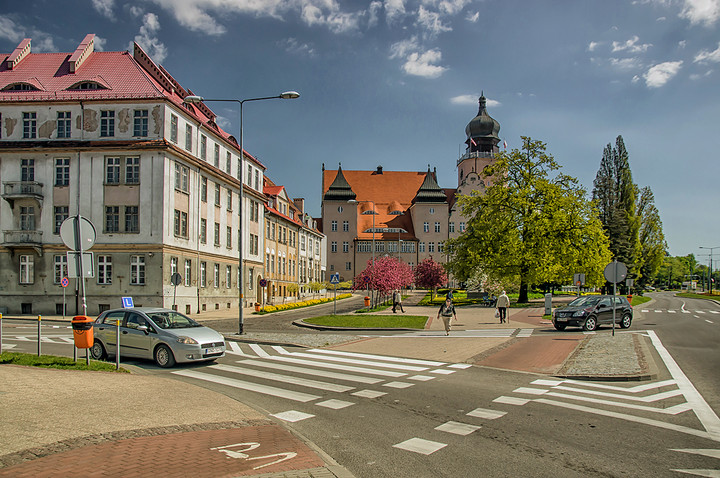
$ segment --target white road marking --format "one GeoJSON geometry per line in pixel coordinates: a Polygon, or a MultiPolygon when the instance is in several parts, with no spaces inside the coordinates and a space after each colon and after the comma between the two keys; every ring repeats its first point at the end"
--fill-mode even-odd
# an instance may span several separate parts
{"type": "Polygon", "coordinates": [[[516,389],[512,392],[517,393],[521,393],[535,395],[541,395],[547,393],[548,391],[544,389],[540,389],[527,387],[521,387],[516,389]]]}
{"type": "Polygon", "coordinates": [[[286,355],[290,354],[284,347],[280,346],[272,346],[272,348],[281,354],[286,355]]]}
{"type": "Polygon", "coordinates": [[[647,313],[650,311],[648,309],[642,309],[642,311],[640,312],[647,313]]]}
{"type": "Polygon", "coordinates": [[[526,399],[514,397],[505,396],[501,396],[493,400],[493,402],[514,405],[520,405],[520,406],[524,405],[530,401],[530,399],[526,399]]]}
{"type": "Polygon", "coordinates": [[[270,415],[273,416],[284,421],[291,422],[295,422],[314,417],[316,415],[309,414],[302,412],[292,410],[288,411],[275,414],[270,415]]]}
{"type": "Polygon", "coordinates": [[[67,343],[74,344],[74,340],[73,338],[63,337],[59,337],[59,339],[67,343]]]}
{"type": "Polygon", "coordinates": [[[14,348],[18,345],[16,344],[7,344],[3,343],[2,346],[3,349],[7,348],[8,349],[14,348]]]}
{"type": "Polygon", "coordinates": [[[645,402],[652,402],[665,399],[683,394],[682,390],[679,389],[667,391],[645,396],[636,396],[591,390],[588,390],[564,386],[558,386],[554,389],[576,392],[592,395],[636,401],[645,402]]]}
{"type": "Polygon", "coordinates": [[[670,471],[675,471],[681,473],[687,474],[709,478],[720,478],[720,470],[704,469],[673,469],[670,471]]]}
{"type": "MultiPolygon", "coordinates": [[[[668,380],[657,382],[651,382],[631,387],[627,387],[617,386],[600,383],[587,382],[575,380],[566,380],[555,384],[559,385],[563,383],[568,383],[574,385],[591,387],[624,392],[636,393],[677,384],[674,380],[668,380]]],[[[534,384],[538,381],[532,383],[534,384]]]]}
{"type": "Polygon", "coordinates": [[[546,395],[561,398],[566,398],[574,400],[601,404],[624,408],[628,408],[665,414],[676,415],[692,409],[692,408],[687,402],[666,408],[659,408],[641,405],[632,404],[614,401],[589,397],[585,397],[549,391],[546,395]]]}
{"type": "Polygon", "coordinates": [[[337,409],[341,409],[355,404],[356,403],[339,400],[335,399],[332,399],[316,403],[315,405],[337,410],[337,409]]]}
{"type": "Polygon", "coordinates": [[[210,374],[203,373],[190,370],[180,370],[172,372],[174,374],[225,385],[235,388],[246,390],[301,402],[307,402],[321,398],[320,396],[286,390],[275,387],[257,384],[210,374]]]}
{"type": "Polygon", "coordinates": [[[676,312],[675,310],[669,310],[666,312],[673,314],[677,313],[676,312]]]}
{"type": "Polygon", "coordinates": [[[250,348],[260,357],[270,357],[270,353],[269,355],[259,344],[249,344],[250,348]]]}
{"type": "Polygon", "coordinates": [[[586,335],[594,335],[597,333],[594,331],[584,331],[583,333],[586,335]]]}
{"type": "Polygon", "coordinates": [[[515,336],[519,338],[524,338],[529,337],[531,336],[534,330],[535,329],[520,329],[520,332],[515,336]]]}
{"type": "Polygon", "coordinates": [[[699,310],[695,312],[698,314],[705,314],[705,311],[699,310]]]}
{"type": "Polygon", "coordinates": [[[226,347],[226,353],[228,354],[248,356],[250,355],[248,354],[243,353],[238,343],[233,341],[226,341],[226,345],[229,347],[226,347]]]}
{"type": "Polygon", "coordinates": [[[538,379],[532,382],[533,385],[556,386],[566,382],[566,380],[554,380],[538,379]]]}
{"type": "Polygon", "coordinates": [[[683,309],[682,312],[684,314],[689,314],[692,312],[683,309]]]}
{"type": "Polygon", "coordinates": [[[715,323],[707,319],[705,319],[705,321],[711,324],[715,323]]]}
{"type": "Polygon", "coordinates": [[[685,453],[689,453],[694,454],[720,459],[720,449],[671,449],[671,451],[675,451],[685,453]]]}
{"type": "Polygon", "coordinates": [[[333,350],[315,349],[311,349],[307,352],[311,352],[330,355],[335,355],[353,357],[360,359],[367,359],[408,364],[421,365],[436,367],[447,365],[447,363],[434,361],[395,357],[360,353],[346,352],[333,350]]]}
{"type": "Polygon", "coordinates": [[[649,330],[648,333],[654,346],[680,389],[688,402],[692,407],[695,413],[707,431],[716,441],[720,441],[720,420],[713,410],[707,403],[677,364],[667,350],[662,344],[654,331],[649,330]]]}
{"type": "Polygon", "coordinates": [[[217,364],[207,367],[212,369],[255,377],[278,381],[284,383],[291,384],[328,391],[343,393],[354,389],[355,388],[343,385],[291,376],[273,373],[268,371],[251,369],[225,365],[221,364],[217,364]]]}
{"type": "Polygon", "coordinates": [[[408,377],[406,377],[410,380],[421,381],[427,381],[435,379],[436,377],[424,375],[416,375],[408,377]]]}
{"type": "Polygon", "coordinates": [[[324,368],[354,372],[397,378],[406,376],[408,374],[404,373],[382,370],[378,370],[361,367],[314,361],[301,359],[288,356],[273,356],[266,359],[272,360],[324,368]]]}
{"type": "Polygon", "coordinates": [[[289,356],[296,357],[300,357],[316,359],[321,358],[319,359],[335,362],[346,363],[356,365],[368,365],[399,370],[402,370],[418,372],[427,370],[427,367],[423,367],[390,363],[381,363],[365,360],[361,360],[330,356],[328,357],[318,357],[318,355],[306,353],[293,353],[289,356]]]}
{"type": "Polygon", "coordinates": [[[447,444],[417,438],[413,438],[392,446],[393,447],[425,455],[429,455],[447,446],[447,444]]]}
{"type": "Polygon", "coordinates": [[[720,312],[713,310],[708,311],[712,314],[720,314],[720,312]]]}
{"type": "Polygon", "coordinates": [[[468,435],[481,428],[480,426],[479,426],[452,421],[449,421],[435,428],[435,430],[441,431],[464,436],[468,435]]]}
{"type": "Polygon", "coordinates": [[[375,384],[383,381],[383,379],[362,376],[329,371],[319,370],[282,364],[277,364],[272,362],[255,360],[240,360],[238,363],[278,370],[287,371],[328,378],[333,378],[348,381],[370,384],[375,384]]]}
{"type": "Polygon", "coordinates": [[[455,373],[455,371],[453,370],[437,369],[439,370],[434,370],[430,372],[430,373],[442,375],[449,375],[455,373]]]}
{"type": "Polygon", "coordinates": [[[357,396],[365,398],[377,398],[379,397],[387,394],[386,392],[382,392],[373,390],[369,390],[368,389],[364,390],[359,390],[361,391],[351,393],[351,395],[357,396]]]}
{"type": "Polygon", "coordinates": [[[415,384],[405,382],[393,381],[394,382],[389,382],[385,384],[383,384],[383,386],[393,388],[402,389],[411,387],[415,384]]]}
{"type": "Polygon", "coordinates": [[[471,364],[461,363],[458,363],[450,365],[449,364],[448,368],[465,369],[472,367],[472,365],[471,364]]]}
{"type": "Polygon", "coordinates": [[[507,414],[507,412],[487,409],[478,408],[466,414],[466,415],[486,419],[496,419],[501,417],[507,414]]]}
{"type": "Polygon", "coordinates": [[[655,310],[656,313],[662,313],[662,311],[660,310],[655,310]]]}

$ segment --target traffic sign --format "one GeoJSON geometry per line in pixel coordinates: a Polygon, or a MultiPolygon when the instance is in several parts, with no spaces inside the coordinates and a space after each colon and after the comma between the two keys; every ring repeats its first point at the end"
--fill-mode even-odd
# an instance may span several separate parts
{"type": "Polygon", "coordinates": [[[336,285],[340,283],[340,280],[339,273],[333,273],[335,274],[331,274],[330,281],[331,284],[336,285]]]}
{"type": "Polygon", "coordinates": [[[63,277],[60,284],[64,288],[68,286],[69,284],[69,279],[67,277],[63,277]]]}
{"type": "Polygon", "coordinates": [[[182,276],[178,273],[176,272],[171,275],[171,283],[174,287],[175,286],[179,285],[182,281],[182,276]]]}
{"type": "Polygon", "coordinates": [[[262,279],[259,281],[259,285],[262,287],[266,287],[267,283],[267,280],[266,279],[262,279]]]}
{"type": "Polygon", "coordinates": [[[68,265],[68,276],[71,278],[79,278],[81,277],[90,278],[94,277],[94,267],[93,252],[78,252],[68,251],[66,253],[68,265]]]}
{"type": "Polygon", "coordinates": [[[625,279],[628,273],[627,267],[624,263],[615,261],[606,266],[604,270],[604,276],[607,281],[613,283],[617,284],[625,279]]]}
{"type": "Polygon", "coordinates": [[[81,216],[71,216],[64,220],[60,228],[60,235],[63,242],[68,248],[74,251],[83,251],[88,250],[94,245],[96,238],[96,231],[94,225],[87,219],[81,216]]]}
{"type": "Polygon", "coordinates": [[[132,297],[122,297],[122,307],[125,308],[134,308],[134,305],[132,297]]]}

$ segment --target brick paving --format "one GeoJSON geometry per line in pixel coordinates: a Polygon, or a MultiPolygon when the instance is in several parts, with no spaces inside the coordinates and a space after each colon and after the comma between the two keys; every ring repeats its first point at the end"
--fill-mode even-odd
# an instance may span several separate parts
{"type": "Polygon", "coordinates": [[[561,337],[553,336],[535,336],[521,339],[486,358],[475,363],[478,365],[506,369],[553,375],[561,369],[568,357],[585,338],[581,335],[569,335],[561,337]]]}

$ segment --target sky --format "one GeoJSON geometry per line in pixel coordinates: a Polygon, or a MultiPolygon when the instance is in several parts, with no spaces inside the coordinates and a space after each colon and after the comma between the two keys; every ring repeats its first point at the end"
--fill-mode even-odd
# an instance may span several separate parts
{"type": "MultiPolygon", "coordinates": [[[[564,173],[575,177],[591,192],[604,147],[622,134],[636,185],[652,188],[671,256],[693,254],[702,263],[709,263],[708,247],[720,246],[718,178],[720,170],[720,0],[535,0],[121,0],[39,0],[6,4],[0,14],[0,50],[10,54],[23,38],[31,37],[33,52],[72,52],[88,32],[96,34],[96,49],[107,51],[131,50],[133,40],[194,94],[209,98],[242,99],[276,95],[287,90],[299,91],[300,99],[259,101],[244,104],[244,148],[267,166],[267,175],[294,197],[304,197],[310,214],[320,216],[322,164],[328,169],[364,170],[423,171],[436,167],[441,188],[457,187],[456,161],[465,148],[465,126],[476,116],[481,92],[488,98],[488,113],[501,124],[499,136],[508,143],[508,150],[521,147],[521,135],[545,142],[564,173]]],[[[207,103],[219,116],[218,123],[232,135],[240,132],[236,103],[207,103]]]]}

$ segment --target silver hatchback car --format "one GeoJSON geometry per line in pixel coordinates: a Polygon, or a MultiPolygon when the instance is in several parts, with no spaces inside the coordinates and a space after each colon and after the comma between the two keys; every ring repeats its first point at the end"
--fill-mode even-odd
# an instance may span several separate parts
{"type": "Polygon", "coordinates": [[[93,324],[94,342],[91,351],[93,358],[98,360],[115,355],[117,348],[117,321],[120,321],[120,356],[154,360],[160,367],[171,367],[177,363],[182,363],[212,360],[224,356],[226,348],[224,337],[214,330],[201,325],[192,319],[171,309],[141,307],[143,308],[112,309],[101,313],[93,324]]]}

